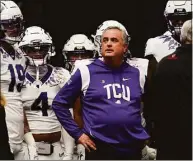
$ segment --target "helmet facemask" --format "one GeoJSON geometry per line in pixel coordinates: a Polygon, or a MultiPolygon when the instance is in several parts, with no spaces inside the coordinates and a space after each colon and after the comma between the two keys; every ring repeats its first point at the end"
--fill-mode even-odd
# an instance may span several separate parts
{"type": "Polygon", "coordinates": [[[192,16],[191,13],[187,13],[181,14],[177,13],[175,14],[171,14],[167,15],[166,19],[168,24],[168,28],[174,37],[175,37],[178,41],[181,33],[181,29],[184,22],[190,19],[191,19],[192,16]]]}
{"type": "Polygon", "coordinates": [[[168,29],[171,33],[174,38],[175,39],[180,42],[180,38],[181,30],[183,23],[188,20],[192,19],[192,2],[188,0],[181,1],[169,0],[167,3],[164,11],[164,15],[166,19],[167,23],[168,29]]]}
{"type": "Polygon", "coordinates": [[[95,58],[96,54],[95,47],[93,43],[86,35],[82,34],[74,34],[76,35],[72,35],[69,40],[65,43],[63,50],[63,53],[65,61],[65,67],[71,72],[74,67],[75,61],[78,60],[87,59],[91,59],[95,58]]]}
{"type": "Polygon", "coordinates": [[[21,40],[21,34],[24,30],[24,23],[23,16],[20,9],[14,1],[4,1],[2,0],[1,3],[0,15],[1,14],[0,20],[1,30],[3,33],[3,40],[4,40],[9,43],[13,45],[21,40]]]}
{"type": "Polygon", "coordinates": [[[51,46],[52,45],[44,45],[40,44],[42,45],[38,45],[30,46],[32,45],[26,46],[24,46],[21,48],[25,55],[29,60],[30,65],[37,66],[39,66],[47,64],[47,60],[48,56],[51,46]]]}

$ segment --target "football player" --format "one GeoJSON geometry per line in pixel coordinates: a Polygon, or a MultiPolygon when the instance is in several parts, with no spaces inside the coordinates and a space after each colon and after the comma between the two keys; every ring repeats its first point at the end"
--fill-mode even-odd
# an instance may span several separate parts
{"type": "Polygon", "coordinates": [[[82,34],[75,34],[70,37],[70,38],[64,45],[63,50],[63,54],[65,62],[66,63],[68,64],[68,68],[67,69],[71,72],[73,71],[75,63],[78,60],[92,59],[92,58],[96,57],[96,53],[94,49],[94,45],[93,43],[86,35],[82,34]]]}
{"type": "Polygon", "coordinates": [[[69,72],[61,67],[53,67],[47,63],[50,57],[55,55],[55,53],[51,36],[45,30],[40,27],[36,26],[32,26],[27,28],[19,45],[20,49],[22,50],[29,62],[25,75],[25,81],[24,81],[21,93],[25,111],[26,111],[27,119],[29,124],[29,128],[35,140],[37,146],[38,156],[40,160],[71,160],[73,152],[74,144],[74,140],[66,133],[57,119],[55,114],[51,107],[52,101],[60,89],[66,82],[70,76],[69,72]],[[63,142],[60,141],[63,140],[63,142]]]}
{"type": "Polygon", "coordinates": [[[26,60],[21,51],[18,47],[18,43],[21,39],[21,35],[24,29],[24,21],[23,16],[20,9],[15,2],[11,1],[5,1],[1,0],[1,16],[0,23],[1,27],[0,30],[1,34],[0,43],[1,67],[1,90],[3,94],[7,99],[7,103],[5,107],[7,128],[8,128],[9,140],[11,151],[14,155],[15,160],[26,160],[23,149],[23,143],[22,145],[23,139],[27,143],[34,146],[31,146],[30,151],[31,155],[31,159],[37,159],[37,154],[35,149],[36,149],[34,144],[33,136],[24,129],[24,123],[27,124],[24,111],[20,93],[21,89],[21,85],[24,79],[24,75],[26,63],[26,60]],[[23,134],[26,133],[26,135],[23,134]]]}
{"type": "MultiPolygon", "coordinates": [[[[145,54],[145,59],[146,57],[149,61],[148,74],[147,80],[148,86],[149,89],[146,90],[150,91],[151,87],[152,82],[151,84],[152,76],[154,75],[156,68],[157,65],[160,60],[166,56],[173,53],[180,44],[180,31],[182,26],[185,21],[191,19],[192,17],[192,1],[187,0],[181,1],[179,1],[169,0],[166,5],[164,12],[164,15],[167,23],[168,29],[164,34],[153,38],[148,39],[146,43],[145,54]]],[[[146,100],[144,111],[144,116],[146,119],[148,131],[153,134],[152,130],[153,124],[152,126],[150,115],[151,117],[151,112],[150,105],[148,105],[150,101],[146,100]]],[[[151,92],[147,92],[147,95],[151,95],[151,92]]],[[[151,96],[146,96],[148,97],[146,98],[151,98],[151,96]]]]}
{"type": "Polygon", "coordinates": [[[177,47],[180,46],[180,31],[182,26],[185,21],[191,19],[192,17],[192,1],[187,0],[181,1],[177,1],[169,0],[166,5],[164,12],[164,15],[167,23],[168,29],[163,35],[148,39],[146,43],[145,53],[145,57],[149,59],[150,61],[150,68],[151,68],[149,73],[154,73],[156,65],[162,58],[174,52],[177,47]]]}
{"type": "MultiPolygon", "coordinates": [[[[76,72],[76,68],[83,63],[90,63],[88,62],[96,57],[97,57],[97,53],[95,50],[94,44],[93,43],[86,35],[82,34],[75,34],[70,37],[70,38],[65,44],[63,49],[63,53],[65,60],[66,64],[67,63],[70,71],[72,75],[75,70],[76,72]]],[[[78,98],[74,105],[73,110],[74,119],[81,128],[83,127],[83,122],[82,118],[81,105],[79,98],[78,98]]],[[[76,160],[85,160],[85,147],[80,144],[79,144],[75,147],[75,151],[74,158],[76,160]]]]}

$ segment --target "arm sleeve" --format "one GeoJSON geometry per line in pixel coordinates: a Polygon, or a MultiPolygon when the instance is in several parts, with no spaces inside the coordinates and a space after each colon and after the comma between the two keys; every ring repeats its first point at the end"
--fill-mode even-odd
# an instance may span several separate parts
{"type": "Polygon", "coordinates": [[[66,131],[76,140],[83,134],[82,130],[79,127],[75,122],[69,109],[72,108],[75,101],[78,96],[80,95],[81,91],[82,84],[80,70],[78,69],[71,77],[68,81],[62,88],[58,93],[54,99],[52,105],[52,107],[58,119],[66,131]]]}

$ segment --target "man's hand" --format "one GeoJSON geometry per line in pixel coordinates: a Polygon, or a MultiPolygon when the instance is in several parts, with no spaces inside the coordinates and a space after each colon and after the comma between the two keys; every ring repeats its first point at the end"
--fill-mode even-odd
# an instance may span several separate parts
{"type": "Polygon", "coordinates": [[[78,143],[83,145],[84,146],[86,150],[88,150],[89,153],[91,150],[91,149],[96,150],[96,146],[94,142],[89,138],[90,137],[85,134],[82,134],[78,140],[78,143]]]}

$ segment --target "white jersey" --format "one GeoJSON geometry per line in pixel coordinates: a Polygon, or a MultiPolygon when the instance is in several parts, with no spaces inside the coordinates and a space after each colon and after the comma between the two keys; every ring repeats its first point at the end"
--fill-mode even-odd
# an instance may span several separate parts
{"type": "Polygon", "coordinates": [[[180,46],[180,44],[174,39],[169,31],[166,32],[162,35],[157,37],[148,39],[147,44],[146,42],[145,56],[152,55],[154,56],[158,63],[163,57],[164,57],[168,55],[173,53],[178,46],[180,46]]]}
{"type": "Polygon", "coordinates": [[[137,68],[140,72],[140,85],[143,93],[144,91],[144,87],[146,80],[147,75],[148,67],[149,60],[141,58],[132,58],[127,60],[128,64],[130,64],[132,66],[137,68]]]}
{"type": "Polygon", "coordinates": [[[61,125],[57,119],[54,112],[51,107],[52,103],[53,100],[58,92],[61,88],[68,80],[70,76],[69,72],[66,70],[60,67],[54,67],[50,65],[46,65],[48,66],[40,66],[39,68],[39,72],[42,77],[39,81],[36,81],[36,68],[33,66],[29,66],[27,69],[25,81],[21,92],[22,94],[22,98],[24,107],[28,121],[30,129],[34,134],[47,133],[51,133],[59,131],[61,131],[61,125]]]}
{"type": "Polygon", "coordinates": [[[81,60],[76,60],[74,64],[74,67],[71,74],[72,76],[78,68],[83,65],[88,65],[92,62],[93,62],[94,59],[83,59],[81,60]]]}
{"type": "Polygon", "coordinates": [[[17,52],[15,46],[11,46],[14,48],[12,50],[10,45],[6,43],[6,44],[0,46],[1,66],[1,76],[0,81],[1,91],[5,97],[7,103],[5,107],[6,117],[6,121],[8,129],[9,139],[10,143],[19,144],[23,141],[24,126],[23,121],[23,108],[20,91],[20,86],[22,83],[24,79],[24,71],[26,59],[25,58],[22,54],[17,52]],[[10,53],[7,52],[10,51],[10,53]]]}

